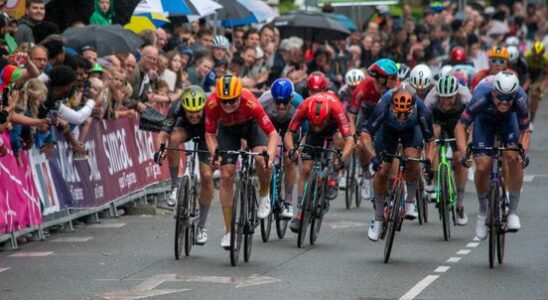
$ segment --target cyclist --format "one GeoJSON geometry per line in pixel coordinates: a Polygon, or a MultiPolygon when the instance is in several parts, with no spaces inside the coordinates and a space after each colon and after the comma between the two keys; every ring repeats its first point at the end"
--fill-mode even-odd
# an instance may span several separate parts
{"type": "MultiPolygon", "coordinates": [[[[389,59],[380,59],[373,63],[367,70],[368,75],[358,84],[353,93],[351,102],[347,110],[347,116],[349,120],[352,134],[356,135],[356,124],[360,124],[369,118],[375,108],[375,106],[383,94],[388,90],[399,84],[397,75],[399,71],[395,62],[389,59]]],[[[370,193],[370,181],[371,175],[369,171],[368,165],[371,158],[367,156],[367,152],[363,150],[363,145],[358,142],[358,156],[364,172],[364,178],[361,188],[361,194],[362,198],[366,198],[370,193]]]]}
{"type": "Polygon", "coordinates": [[[401,82],[405,81],[407,78],[410,72],[410,68],[405,64],[403,63],[399,63],[397,64],[398,70],[398,80],[401,82]]]}
{"type": "MultiPolygon", "coordinates": [[[[259,99],[266,113],[271,120],[274,126],[281,136],[284,136],[293,115],[294,115],[299,104],[303,102],[302,96],[294,91],[293,83],[288,78],[279,78],[272,83],[270,90],[263,93],[259,99]]],[[[285,151],[283,164],[284,168],[284,183],[285,197],[284,208],[282,212],[282,217],[289,219],[293,218],[293,209],[292,205],[293,193],[296,177],[296,166],[295,162],[289,159],[287,151],[285,151]]]]}
{"type": "MultiPolygon", "coordinates": [[[[436,137],[440,136],[443,131],[445,138],[454,138],[454,129],[460,117],[471,97],[469,90],[464,86],[460,85],[457,78],[451,75],[447,75],[437,80],[436,89],[432,89],[425,99],[425,103],[432,113],[432,117],[434,132],[436,137]]],[[[464,211],[464,196],[467,177],[467,169],[458,163],[464,153],[457,151],[456,143],[452,142],[451,146],[454,152],[453,155],[454,169],[457,191],[457,203],[456,207],[457,217],[456,224],[461,226],[466,225],[468,220],[467,215],[464,211]]]]}
{"type": "Polygon", "coordinates": [[[431,68],[424,64],[419,64],[411,70],[409,83],[416,91],[417,96],[418,96],[423,100],[432,88],[433,78],[431,68]]]}
{"type": "Polygon", "coordinates": [[[240,150],[242,138],[247,142],[247,146],[255,152],[267,151],[270,160],[266,163],[262,157],[257,157],[257,173],[259,180],[259,204],[257,214],[259,219],[265,218],[270,212],[270,198],[269,193],[270,171],[278,143],[279,137],[273,125],[256,97],[248,89],[243,89],[241,81],[238,77],[231,75],[224,75],[217,80],[215,90],[210,96],[206,104],[206,115],[205,136],[208,149],[212,157],[217,158],[212,162],[221,169],[220,189],[219,193],[224,217],[226,233],[222,236],[221,247],[226,249],[230,247],[230,229],[234,190],[234,184],[235,164],[238,159],[237,155],[223,153],[215,155],[217,149],[222,150],[240,150]]]}
{"type": "Polygon", "coordinates": [[[481,70],[474,75],[471,80],[470,85],[470,90],[474,90],[476,86],[482,79],[490,75],[494,75],[498,73],[507,69],[508,67],[508,50],[504,47],[494,47],[489,50],[487,54],[489,59],[489,68],[487,69],[481,70]]]}
{"type": "Polygon", "coordinates": [[[529,82],[530,84],[529,76],[529,72],[527,69],[527,64],[519,51],[518,47],[514,46],[509,46],[505,49],[508,51],[508,68],[516,73],[521,84],[521,88],[526,91],[529,89],[529,82]]]}
{"type": "Polygon", "coordinates": [[[535,118],[539,103],[542,98],[542,93],[548,84],[548,53],[545,53],[545,47],[543,43],[539,41],[535,41],[529,51],[525,52],[524,56],[529,72],[531,83],[529,91],[530,97],[531,122],[530,127],[531,131],[534,129],[533,124],[535,118]]]}
{"type": "MultiPolygon", "coordinates": [[[[529,125],[528,106],[528,97],[519,84],[518,78],[511,72],[501,72],[494,76],[494,81],[481,83],[476,89],[470,102],[467,106],[455,128],[455,135],[459,151],[464,154],[467,148],[466,128],[473,124],[472,141],[472,146],[479,147],[494,147],[495,134],[500,134],[501,141],[505,147],[509,147],[521,145],[524,149],[523,156],[514,151],[508,151],[503,154],[512,175],[508,178],[509,200],[508,230],[515,232],[520,229],[520,220],[516,213],[520,197],[520,192],[523,180],[523,169],[529,163],[526,155],[529,145],[530,133],[528,129],[529,125]]],[[[476,167],[475,182],[479,203],[479,212],[475,229],[478,239],[485,239],[487,235],[487,227],[485,223],[487,214],[489,182],[492,160],[488,151],[476,150],[472,152],[476,167]]],[[[472,162],[472,157],[461,161],[468,168],[472,162]]]]}
{"type": "MultiPolygon", "coordinates": [[[[377,105],[371,117],[364,124],[361,130],[360,139],[372,160],[373,169],[378,170],[373,179],[374,192],[375,215],[368,230],[368,236],[371,241],[378,241],[384,217],[384,207],[385,199],[388,189],[388,178],[393,159],[388,156],[380,156],[384,153],[395,154],[398,148],[398,143],[401,139],[404,156],[409,157],[419,158],[424,147],[427,159],[432,160],[435,154],[433,141],[434,137],[430,111],[423,102],[413,92],[406,83],[385,93],[377,105]],[[427,141],[425,146],[423,140],[427,141]]],[[[406,211],[406,218],[413,219],[418,216],[415,206],[415,195],[418,187],[419,169],[418,163],[410,162],[405,173],[405,177],[407,188],[406,211]]],[[[425,166],[426,170],[430,170],[430,166],[425,166]]],[[[429,173],[427,177],[432,177],[429,173]]]]}
{"type": "MultiPolygon", "coordinates": [[[[162,145],[169,141],[169,147],[177,147],[182,143],[190,140],[195,137],[199,137],[198,145],[198,149],[207,151],[204,134],[205,134],[205,120],[204,109],[206,101],[206,96],[201,87],[193,85],[184,90],[181,97],[181,101],[175,101],[171,106],[162,127],[160,132],[157,137],[157,150],[162,145]]],[[[199,194],[200,213],[198,225],[197,244],[205,244],[207,241],[206,221],[213,196],[213,192],[212,169],[209,165],[209,153],[199,153],[198,156],[200,162],[199,166],[200,178],[200,196],[199,194]]],[[[180,157],[178,151],[169,150],[155,153],[155,161],[160,164],[167,156],[172,185],[172,191],[167,201],[168,206],[175,206],[177,199],[177,188],[179,185],[178,173],[179,169],[180,157]]]]}
{"type": "MultiPolygon", "coordinates": [[[[334,147],[342,150],[341,160],[344,162],[350,156],[354,143],[349,123],[341,103],[337,96],[330,92],[323,92],[307,98],[298,107],[289,125],[289,128],[284,137],[284,143],[290,154],[292,159],[295,159],[296,148],[294,142],[295,134],[303,122],[308,120],[309,124],[309,129],[305,137],[306,144],[323,147],[326,139],[328,140],[332,139],[334,143],[334,147]]],[[[304,186],[313,165],[313,158],[314,150],[306,147],[301,150],[302,165],[300,171],[298,190],[298,200],[302,199],[304,191],[304,186]]],[[[334,199],[330,187],[335,187],[335,197],[337,192],[336,180],[338,172],[335,171],[329,175],[327,197],[330,200],[334,199]],[[335,184],[329,185],[329,181],[335,181],[335,184]]],[[[298,232],[300,225],[300,212],[298,212],[296,218],[294,218],[290,225],[290,229],[294,232],[298,232]]],[[[339,159],[334,163],[337,169],[342,165],[339,159]]]]}

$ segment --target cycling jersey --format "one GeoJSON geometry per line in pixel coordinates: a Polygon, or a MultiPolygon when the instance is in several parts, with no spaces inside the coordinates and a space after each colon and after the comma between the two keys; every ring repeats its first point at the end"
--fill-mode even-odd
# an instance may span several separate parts
{"type": "Polygon", "coordinates": [[[375,78],[370,76],[366,76],[357,86],[353,92],[350,104],[347,110],[349,112],[358,115],[360,108],[367,109],[368,106],[371,107],[376,105],[381,97],[381,93],[377,89],[375,85],[375,78]]]}
{"type": "Polygon", "coordinates": [[[338,90],[337,94],[339,98],[343,104],[343,106],[346,105],[351,102],[353,92],[351,92],[351,87],[345,84],[338,90]]]}
{"type": "MultiPolygon", "coordinates": [[[[439,99],[439,95],[436,89],[432,89],[427,96],[425,100],[425,104],[430,110],[432,114],[432,120],[433,124],[439,125],[445,134],[445,138],[454,138],[454,129],[459,120],[461,115],[472,96],[469,91],[468,88],[459,84],[458,94],[455,96],[457,97],[452,107],[448,110],[444,110],[441,106],[439,99]]],[[[456,145],[454,142],[450,144],[456,149],[456,145]]]]}
{"type": "Polygon", "coordinates": [[[519,57],[515,64],[510,63],[509,66],[510,69],[517,73],[519,81],[522,84],[529,78],[528,69],[527,65],[523,58],[519,57]]]}
{"type": "Polygon", "coordinates": [[[207,133],[215,134],[217,130],[217,124],[227,127],[243,124],[253,120],[261,127],[265,134],[269,134],[275,130],[274,126],[256,97],[247,89],[243,89],[240,98],[240,106],[235,112],[227,113],[222,109],[220,103],[222,100],[218,99],[214,93],[211,94],[207,101],[205,110],[206,120],[205,125],[207,133]]]}
{"type": "Polygon", "coordinates": [[[540,79],[541,75],[548,73],[548,53],[545,53],[539,60],[534,56],[530,50],[529,50],[524,53],[524,57],[528,68],[530,77],[532,81],[536,81],[536,80],[540,79]]]}
{"type": "Polygon", "coordinates": [[[472,78],[470,82],[470,89],[473,90],[474,90],[481,80],[490,75],[490,73],[489,69],[483,69],[476,73],[472,78]]]}

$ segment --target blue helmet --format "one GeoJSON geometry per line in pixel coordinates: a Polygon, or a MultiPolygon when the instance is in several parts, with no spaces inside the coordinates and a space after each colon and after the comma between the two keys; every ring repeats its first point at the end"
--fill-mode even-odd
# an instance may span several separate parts
{"type": "Polygon", "coordinates": [[[368,73],[372,76],[377,78],[378,77],[385,77],[394,76],[398,74],[398,68],[396,64],[393,60],[384,58],[378,60],[371,65],[368,69],[368,73]]]}
{"type": "Polygon", "coordinates": [[[272,83],[271,88],[271,94],[275,102],[285,102],[285,103],[289,102],[292,98],[294,90],[294,87],[292,81],[286,78],[279,78],[272,83]]]}

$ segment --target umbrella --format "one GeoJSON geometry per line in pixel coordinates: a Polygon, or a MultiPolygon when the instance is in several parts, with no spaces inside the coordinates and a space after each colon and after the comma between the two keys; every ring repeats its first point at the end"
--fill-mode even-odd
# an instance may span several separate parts
{"type": "Polygon", "coordinates": [[[234,0],[218,0],[216,1],[224,7],[218,11],[218,19],[223,21],[220,24],[224,27],[232,27],[245,25],[257,22],[255,15],[245,6],[239,2],[234,0]]]}
{"type": "Polygon", "coordinates": [[[211,0],[186,0],[187,3],[192,12],[191,11],[191,15],[196,16],[202,17],[213,14],[218,10],[223,8],[223,6],[216,2],[211,0]]]}
{"type": "Polygon", "coordinates": [[[326,15],[331,18],[339,22],[349,30],[353,32],[354,30],[355,32],[357,28],[355,23],[349,18],[346,15],[342,14],[331,13],[327,13],[326,15]]]}
{"type": "Polygon", "coordinates": [[[287,38],[293,36],[302,37],[304,40],[322,42],[326,40],[337,40],[346,38],[350,33],[348,29],[343,26],[340,22],[334,20],[323,14],[309,11],[297,11],[277,17],[272,21],[273,26],[277,27],[280,32],[281,38],[287,38]]]}
{"type": "Polygon", "coordinates": [[[153,12],[149,13],[142,13],[136,14],[132,16],[129,23],[123,27],[136,33],[140,33],[142,31],[147,29],[151,30],[155,30],[165,24],[170,22],[168,18],[161,13],[156,13],[153,12]]]}
{"type": "Polygon", "coordinates": [[[171,15],[185,15],[192,14],[192,11],[186,1],[182,0],[142,0],[136,8],[133,14],[145,13],[149,13],[153,12],[158,13],[167,13],[171,15]]]}
{"type": "Polygon", "coordinates": [[[264,22],[271,19],[275,18],[279,15],[275,10],[264,1],[260,0],[236,0],[242,4],[254,15],[258,22],[264,22]]]}
{"type": "Polygon", "coordinates": [[[99,57],[120,53],[126,53],[131,52],[143,44],[143,41],[131,31],[125,29],[118,25],[110,25],[106,26],[96,25],[92,25],[81,28],[69,28],[62,34],[67,40],[67,45],[75,49],[80,49],[85,46],[90,46],[96,48],[99,57]]]}

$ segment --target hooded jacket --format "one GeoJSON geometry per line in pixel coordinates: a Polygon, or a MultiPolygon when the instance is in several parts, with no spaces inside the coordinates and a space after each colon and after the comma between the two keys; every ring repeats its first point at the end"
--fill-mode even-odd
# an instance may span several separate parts
{"type": "Polygon", "coordinates": [[[107,14],[103,13],[100,8],[99,5],[99,1],[101,0],[94,0],[94,11],[90,18],[89,23],[91,25],[108,25],[112,24],[112,19],[114,15],[114,0],[110,0],[109,10],[107,14]]]}
{"type": "Polygon", "coordinates": [[[24,42],[34,43],[35,41],[33,33],[33,30],[37,23],[31,20],[27,17],[22,17],[18,23],[17,27],[17,31],[15,35],[15,39],[18,45],[24,42]]]}

